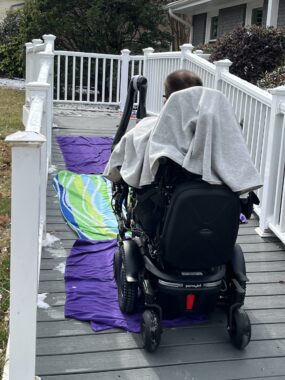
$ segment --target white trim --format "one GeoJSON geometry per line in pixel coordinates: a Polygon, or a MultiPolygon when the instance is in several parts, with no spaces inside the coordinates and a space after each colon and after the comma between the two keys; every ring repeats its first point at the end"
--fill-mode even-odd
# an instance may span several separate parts
{"type": "Polygon", "coordinates": [[[210,40],[211,25],[211,21],[213,17],[217,17],[219,15],[219,11],[218,9],[214,11],[212,11],[207,13],[206,27],[205,34],[205,43],[208,43],[210,40]]]}
{"type": "Polygon", "coordinates": [[[252,13],[253,9],[258,8],[262,8],[263,6],[264,1],[262,0],[254,0],[256,1],[249,2],[247,3],[246,10],[245,22],[245,26],[250,26],[252,23],[252,13]]]}
{"type": "MultiPolygon", "coordinates": [[[[195,1],[187,0],[189,1],[181,1],[173,2],[167,5],[167,9],[171,8],[173,12],[182,14],[195,15],[201,13],[211,12],[217,10],[225,9],[244,4],[250,7],[252,3],[255,3],[259,0],[233,0],[229,1],[223,0],[218,2],[214,0],[200,1],[193,2],[195,1]]],[[[261,6],[263,6],[263,0],[261,0],[261,6]]],[[[271,1],[277,1],[273,0],[271,1]]]]}
{"type": "Polygon", "coordinates": [[[171,9],[174,11],[180,11],[189,6],[189,5],[193,7],[196,6],[202,5],[206,3],[212,2],[214,0],[196,0],[198,1],[192,0],[179,0],[166,5],[166,8],[171,9]]]}
{"type": "Polygon", "coordinates": [[[267,27],[272,26],[277,27],[278,14],[279,6],[279,0],[268,0],[267,16],[266,25],[267,27]]]}

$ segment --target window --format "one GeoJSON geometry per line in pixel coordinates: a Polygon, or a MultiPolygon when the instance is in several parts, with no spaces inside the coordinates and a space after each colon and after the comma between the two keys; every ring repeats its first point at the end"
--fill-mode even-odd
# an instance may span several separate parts
{"type": "Polygon", "coordinates": [[[210,36],[210,40],[215,40],[217,38],[218,24],[218,16],[214,16],[216,17],[212,17],[211,20],[210,36]]]}
{"type": "Polygon", "coordinates": [[[256,8],[252,10],[252,15],[251,24],[254,25],[262,26],[262,22],[263,10],[262,8],[256,8]]]}

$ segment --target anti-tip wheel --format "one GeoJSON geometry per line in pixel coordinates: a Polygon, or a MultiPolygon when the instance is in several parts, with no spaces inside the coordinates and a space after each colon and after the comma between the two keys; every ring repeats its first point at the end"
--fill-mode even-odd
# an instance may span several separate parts
{"type": "Polygon", "coordinates": [[[155,352],[158,347],[160,343],[161,334],[161,330],[160,321],[158,314],[155,310],[150,309],[146,309],[143,313],[142,317],[141,328],[141,333],[143,345],[143,348],[149,352],[155,352]]]}
{"type": "Polygon", "coordinates": [[[248,315],[242,308],[239,308],[234,310],[232,317],[232,325],[229,331],[231,342],[235,347],[239,349],[243,349],[247,346],[250,341],[251,337],[251,324],[248,315]]]}

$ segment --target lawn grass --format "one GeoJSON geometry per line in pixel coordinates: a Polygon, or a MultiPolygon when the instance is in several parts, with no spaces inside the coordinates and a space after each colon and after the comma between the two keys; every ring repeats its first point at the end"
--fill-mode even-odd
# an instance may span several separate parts
{"type": "Polygon", "coordinates": [[[11,189],[10,185],[11,179],[11,158],[10,149],[4,140],[6,136],[18,130],[22,129],[22,107],[24,103],[25,92],[13,89],[0,88],[0,180],[0,267],[0,377],[1,377],[5,361],[5,351],[7,343],[8,335],[9,307],[9,272],[10,250],[10,199],[11,189]]]}

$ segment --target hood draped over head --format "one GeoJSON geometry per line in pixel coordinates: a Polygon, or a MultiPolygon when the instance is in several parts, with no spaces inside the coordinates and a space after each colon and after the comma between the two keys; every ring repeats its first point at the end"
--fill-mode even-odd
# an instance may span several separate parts
{"type": "Polygon", "coordinates": [[[162,110],[158,118],[147,118],[138,123],[136,127],[125,135],[114,150],[104,173],[110,180],[117,180],[121,176],[125,182],[134,187],[139,187],[150,184],[153,182],[159,166],[159,157],[166,156],[190,172],[196,174],[201,175],[203,180],[211,184],[225,184],[234,192],[244,193],[262,186],[261,178],[253,164],[232,107],[224,95],[219,91],[201,87],[192,87],[172,94],[162,110]],[[121,167],[119,174],[117,167],[121,167]]]}

